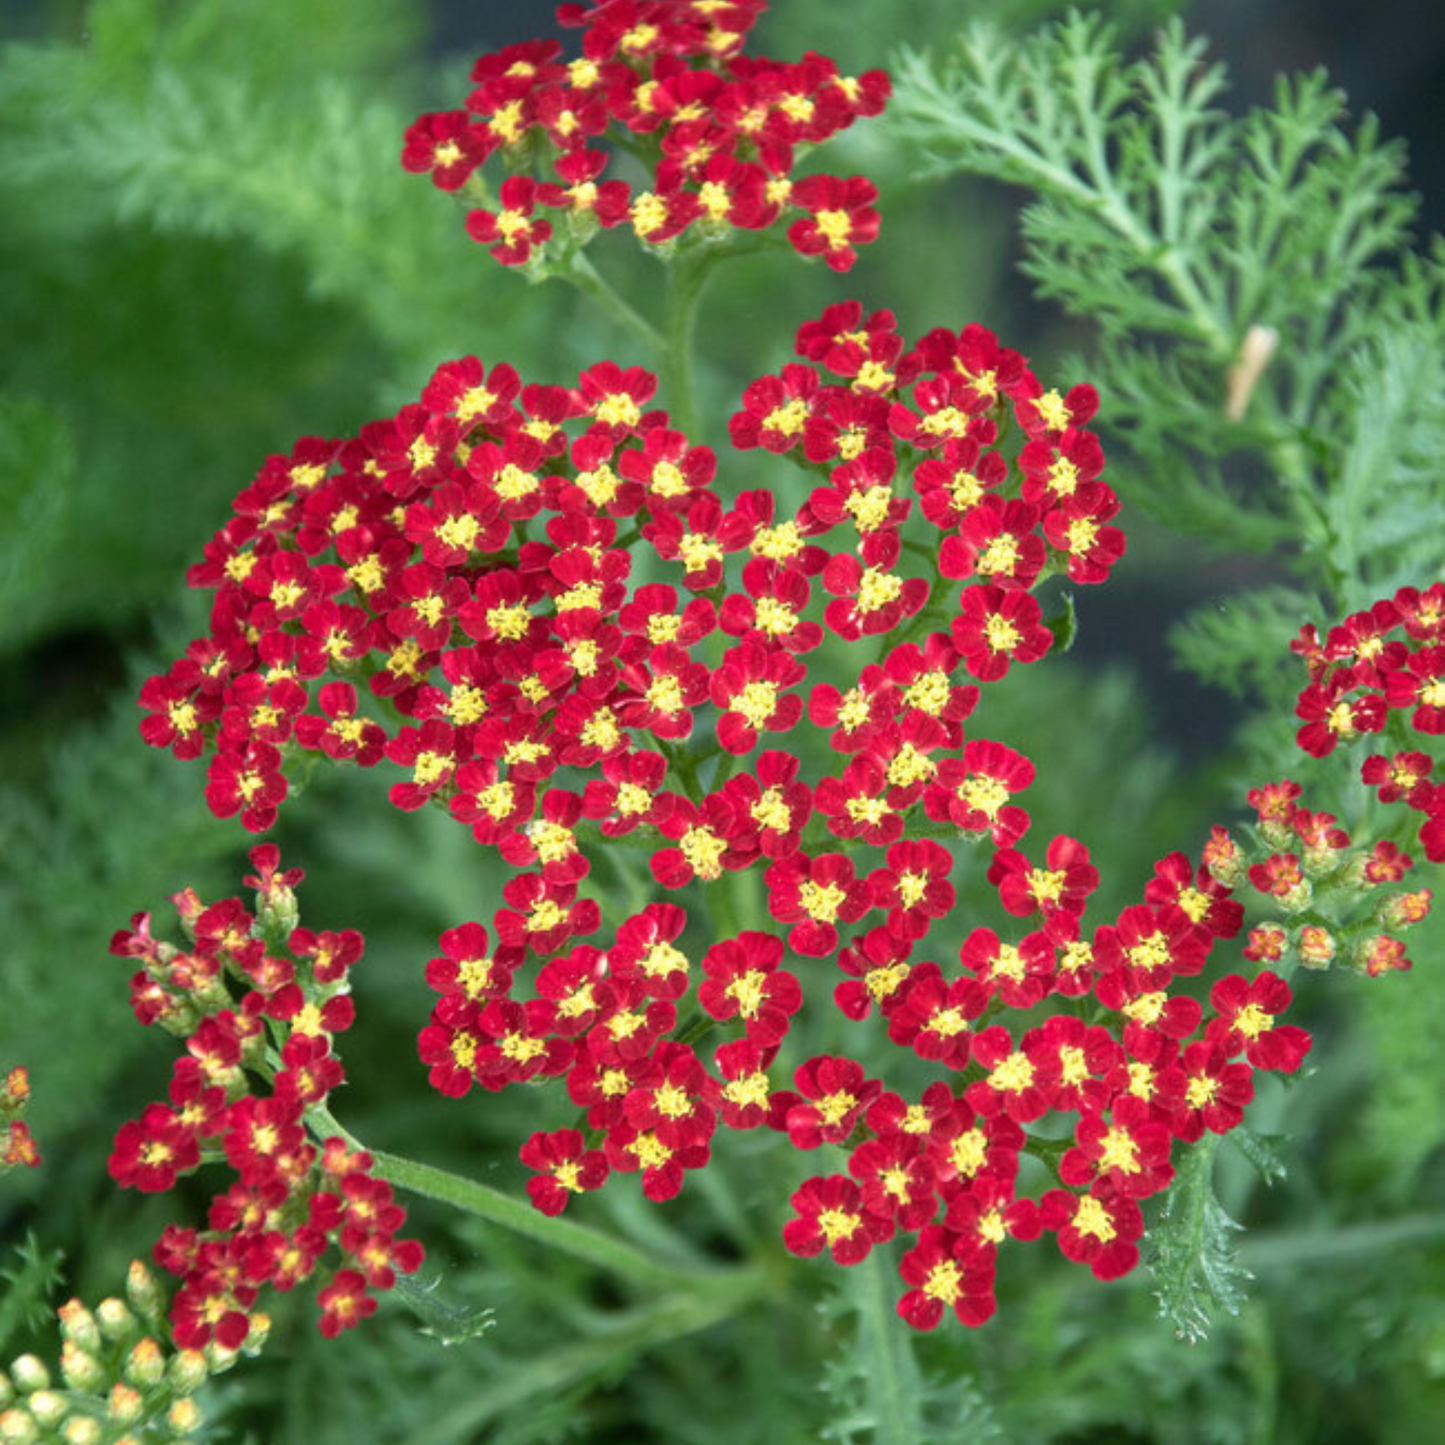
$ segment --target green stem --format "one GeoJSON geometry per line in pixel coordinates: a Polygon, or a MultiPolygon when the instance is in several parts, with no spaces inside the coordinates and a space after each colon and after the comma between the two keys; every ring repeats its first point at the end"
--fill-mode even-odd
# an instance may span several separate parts
{"type": "Polygon", "coordinates": [[[524,1202],[462,1176],[395,1155],[372,1151],[377,1176],[403,1189],[456,1207],[477,1217],[502,1226],[642,1284],[676,1283],[687,1276],[628,1244],[562,1218],[543,1215],[524,1202]]]}
{"type": "MultiPolygon", "coordinates": [[[[526,1203],[459,1175],[397,1155],[371,1150],[376,1176],[406,1191],[452,1205],[472,1215],[503,1226],[644,1285],[672,1284],[703,1278],[668,1265],[627,1244],[567,1220],[543,1215],[526,1203]]],[[[323,1105],[309,1110],[308,1119],[321,1137],[339,1135],[353,1148],[366,1149],[323,1105]]],[[[711,1288],[712,1272],[706,1276],[711,1288]]],[[[717,1271],[719,1279],[727,1272],[717,1271]]]]}
{"type": "Polygon", "coordinates": [[[665,379],[674,422],[681,431],[694,438],[698,435],[698,419],[694,378],[693,343],[701,294],[714,258],[708,252],[683,253],[674,259],[669,275],[667,302],[667,331],[659,368],[665,379]]]}
{"type": "Polygon", "coordinates": [[[569,269],[553,273],[571,284],[598,304],[605,312],[650,349],[654,356],[660,358],[666,354],[667,342],[647,318],[630,305],[595,269],[585,255],[578,253],[572,257],[569,269]]]}
{"type": "Polygon", "coordinates": [[[912,1351],[911,1331],[899,1322],[893,1300],[893,1286],[885,1265],[886,1249],[875,1248],[868,1257],[849,1272],[849,1283],[859,1322],[856,1345],[861,1356],[861,1374],[866,1383],[875,1445],[912,1445],[925,1438],[919,1406],[921,1391],[918,1370],[912,1351]]]}

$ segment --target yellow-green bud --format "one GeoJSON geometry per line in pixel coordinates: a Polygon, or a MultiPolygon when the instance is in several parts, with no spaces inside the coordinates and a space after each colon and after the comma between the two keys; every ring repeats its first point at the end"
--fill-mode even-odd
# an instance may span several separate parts
{"type": "Polygon", "coordinates": [[[103,1430],[100,1421],[90,1416],[74,1416],[67,1422],[62,1432],[62,1438],[66,1445],[99,1445],[103,1438],[103,1430]]]}
{"type": "Polygon", "coordinates": [[[132,1348],[127,1357],[123,1367],[124,1379],[141,1389],[147,1389],[159,1383],[164,1376],[166,1364],[161,1348],[154,1339],[147,1336],[139,1340],[132,1348]]]}
{"type": "Polygon", "coordinates": [[[210,1372],[205,1354],[196,1349],[185,1349],[178,1352],[171,1358],[166,1373],[167,1383],[176,1394],[187,1395],[193,1393],[204,1384],[210,1372]]]}
{"type": "Polygon", "coordinates": [[[39,1427],[34,1419],[25,1409],[12,1408],[0,1413],[0,1441],[5,1445],[31,1445],[40,1439],[39,1427]]]}
{"type": "Polygon", "coordinates": [[[38,1423],[48,1429],[56,1429],[68,1414],[68,1404],[64,1396],[57,1392],[48,1388],[35,1391],[27,1401],[27,1408],[38,1423]]]}
{"type": "Polygon", "coordinates": [[[35,1354],[26,1354],[18,1357],[12,1362],[10,1374],[14,1384],[21,1393],[28,1394],[34,1391],[48,1388],[51,1382],[49,1373],[42,1361],[35,1354]]]}
{"type": "Polygon", "coordinates": [[[199,1427],[202,1422],[201,1412],[193,1399],[186,1397],[175,1401],[167,1413],[167,1420],[172,1430],[179,1435],[189,1434],[199,1427]]]}
{"type": "Polygon", "coordinates": [[[96,1317],[102,1335],[109,1341],[123,1341],[134,1335],[138,1329],[136,1318],[128,1306],[121,1300],[109,1297],[97,1306],[96,1317]]]}
{"type": "Polygon", "coordinates": [[[15,1391],[9,1375],[0,1370],[0,1407],[8,1405],[15,1399],[15,1391]]]}
{"type": "Polygon", "coordinates": [[[126,1294],[133,1308],[140,1314],[148,1319],[158,1319],[165,1311],[165,1299],[153,1273],[144,1262],[134,1258],[129,1265],[126,1284],[126,1294]]]}
{"type": "Polygon", "coordinates": [[[95,1393],[105,1381],[105,1370],[99,1359],[93,1354],[79,1347],[70,1340],[64,1340],[61,1349],[60,1368],[62,1377],[69,1388],[88,1393],[95,1393]]]}
{"type": "Polygon", "coordinates": [[[144,1408],[144,1403],[140,1392],[124,1382],[117,1382],[111,1389],[108,1399],[108,1416],[115,1423],[125,1425],[133,1423],[140,1419],[144,1408]]]}
{"type": "Polygon", "coordinates": [[[94,1315],[79,1299],[73,1298],[58,1308],[61,1338],[87,1353],[94,1353],[100,1349],[101,1339],[94,1315]]]}
{"type": "Polygon", "coordinates": [[[250,1316],[250,1329],[247,1337],[241,1347],[241,1352],[249,1358],[254,1358],[260,1354],[268,1340],[272,1322],[269,1315],[258,1310],[250,1316]]]}

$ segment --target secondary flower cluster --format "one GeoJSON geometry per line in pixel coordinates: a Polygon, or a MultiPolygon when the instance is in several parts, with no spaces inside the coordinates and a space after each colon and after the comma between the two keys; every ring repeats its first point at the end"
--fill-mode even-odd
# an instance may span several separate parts
{"type": "Polygon", "coordinates": [[[1402,803],[1426,816],[1417,837],[1429,861],[1445,861],[1445,783],[1429,781],[1437,760],[1420,741],[1445,735],[1445,583],[1437,582],[1425,590],[1405,587],[1331,628],[1322,644],[1313,625],[1306,626],[1291,648],[1308,666],[1309,682],[1299,695],[1295,713],[1304,721],[1296,736],[1300,746],[1314,757],[1328,756],[1338,744],[1352,742],[1366,734],[1385,734],[1398,749],[1391,754],[1372,754],[1363,764],[1362,777],[1384,803],[1402,803]]]}
{"type": "Polygon", "coordinates": [[[370,1157],[332,1136],[319,1149],[308,1140],[306,1115],[344,1081],[332,1040],[354,1020],[348,977],[364,943],[358,932],[315,932],[297,926],[294,891],[301,870],[280,871],[277,848],[264,844],[252,849],[258,916],[233,897],[207,906],[189,889],[173,898],[190,946],[181,948],[153,937],[149,915],[139,914],[112,939],[111,952],[141,964],[131,983],[132,1009],[143,1024],[157,1023],[185,1041],[186,1053],[175,1062],[167,1103],[154,1103],[118,1131],[108,1168],[117,1183],[147,1192],[165,1191],[204,1164],[224,1160],[236,1178],[211,1201],[205,1229],[168,1225],[155,1248],[155,1261],[182,1281],[169,1310],[174,1340],[182,1349],[241,1349],[256,1328],[255,1305],[263,1285],[286,1291],[320,1275],[320,1331],[329,1337],[356,1324],[377,1307],[372,1292],[385,1290],[421,1264],[421,1245],[397,1237],[405,1217],[388,1184],[372,1176],[370,1157]],[[322,1264],[334,1244],[340,1264],[322,1264]]]}
{"type": "Polygon", "coordinates": [[[875,187],[864,178],[816,174],[794,178],[794,164],[803,152],[885,105],[891,86],[881,70],[846,78],[829,59],[811,52],[795,64],[742,54],[747,34],[765,7],[763,0],[605,0],[593,6],[563,5],[557,13],[562,25],[582,29],[582,55],[564,62],[560,44],[546,39],[512,45],[477,60],[465,109],[423,115],[406,131],[401,164],[450,192],[462,187],[498,152],[512,173],[501,182],[496,203],[468,212],[466,231],[503,265],[522,265],[555,245],[553,218],[567,225],[569,249],[590,239],[597,229],[627,225],[649,246],[663,245],[691,230],[712,238],[734,228],[758,232],[791,215],[788,239],[797,251],[845,272],[878,231],[875,187]],[[649,172],[643,190],[608,172],[616,148],[641,160],[649,172]]]}
{"type": "Polygon", "coordinates": [[[30,1083],[27,1068],[17,1064],[9,1070],[0,1086],[0,1174],[18,1166],[37,1167],[41,1161],[39,1150],[29,1127],[21,1117],[28,1103],[30,1095],[30,1083]]]}

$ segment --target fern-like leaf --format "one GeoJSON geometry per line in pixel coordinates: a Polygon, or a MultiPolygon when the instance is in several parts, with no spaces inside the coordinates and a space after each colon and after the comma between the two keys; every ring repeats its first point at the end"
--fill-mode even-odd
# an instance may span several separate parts
{"type": "Polygon", "coordinates": [[[1178,1337],[1192,1343],[1206,1339],[1216,1310],[1237,1315],[1246,1298],[1246,1287],[1253,1277],[1239,1262],[1234,1238],[1243,1228],[1223,1209],[1213,1189],[1213,1164],[1219,1136],[1207,1135],[1187,1152],[1170,1191],[1158,1224],[1151,1234],[1153,1246],[1149,1261],[1155,1280],[1161,1315],[1170,1321],[1178,1337]]]}

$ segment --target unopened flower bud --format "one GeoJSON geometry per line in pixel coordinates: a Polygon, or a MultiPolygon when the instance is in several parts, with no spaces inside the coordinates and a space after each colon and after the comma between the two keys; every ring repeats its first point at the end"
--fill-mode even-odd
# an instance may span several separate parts
{"type": "Polygon", "coordinates": [[[1243,883],[1247,870],[1245,858],[1229,833],[1223,827],[1215,825],[1202,853],[1202,861],[1210,874],[1219,884],[1233,889],[1243,883]]]}
{"type": "Polygon", "coordinates": [[[250,1358],[255,1358],[262,1352],[269,1337],[271,1326],[271,1317],[265,1313],[258,1311],[250,1315],[250,1329],[247,1337],[241,1347],[241,1353],[250,1358]]]}
{"type": "Polygon", "coordinates": [[[202,1415],[194,1400],[188,1397],[176,1400],[167,1413],[167,1421],[172,1431],[178,1435],[186,1435],[198,1428],[202,1422],[202,1415]]]}
{"type": "Polygon", "coordinates": [[[51,1382],[49,1373],[43,1362],[35,1354],[23,1354],[12,1361],[10,1373],[15,1387],[23,1394],[48,1388],[51,1382]]]}
{"type": "Polygon", "coordinates": [[[90,1393],[96,1392],[105,1381],[105,1369],[96,1355],[80,1347],[70,1340],[64,1340],[61,1349],[60,1368],[62,1377],[68,1387],[75,1390],[90,1393]]]}
{"type": "Polygon", "coordinates": [[[129,1265],[126,1283],[126,1293],[132,1307],[140,1314],[149,1319],[156,1319],[163,1314],[165,1306],[164,1296],[151,1269],[141,1260],[133,1259],[129,1265]]]}
{"type": "Polygon", "coordinates": [[[124,1302],[112,1297],[102,1301],[96,1308],[96,1318],[102,1335],[109,1341],[125,1341],[138,1332],[138,1325],[134,1314],[124,1302]]]}
{"type": "Polygon", "coordinates": [[[117,1382],[110,1391],[107,1404],[107,1416],[113,1423],[127,1425],[138,1421],[143,1413],[144,1405],[142,1394],[131,1386],[123,1382],[117,1382]]]}
{"type": "Polygon", "coordinates": [[[34,1418],[26,1410],[19,1408],[10,1408],[0,1413],[0,1445],[31,1445],[40,1439],[40,1428],[34,1418]]]}
{"type": "Polygon", "coordinates": [[[169,1362],[166,1373],[166,1380],[171,1389],[181,1395],[189,1395],[199,1389],[206,1381],[210,1372],[205,1353],[195,1349],[183,1349],[176,1353],[169,1362]]]}
{"type": "Polygon", "coordinates": [[[58,1308],[61,1338],[83,1351],[92,1352],[98,1351],[102,1342],[94,1314],[77,1298],[73,1298],[58,1308]]]}
{"type": "Polygon", "coordinates": [[[195,922],[205,909],[205,905],[193,887],[188,886],[179,892],[168,897],[177,910],[182,927],[189,939],[195,940],[195,922]]]}
{"type": "Polygon", "coordinates": [[[1323,969],[1329,967],[1335,956],[1337,947],[1335,937],[1326,929],[1317,925],[1307,925],[1301,929],[1296,942],[1296,946],[1302,966],[1312,969],[1323,969]]]}
{"type": "Polygon", "coordinates": [[[103,1429],[100,1421],[90,1416],[73,1416],[66,1424],[62,1432],[62,1439],[66,1445],[99,1445],[103,1438],[103,1429]]]}
{"type": "Polygon", "coordinates": [[[160,1347],[154,1339],[147,1336],[137,1341],[128,1354],[123,1367],[125,1380],[141,1389],[147,1389],[159,1383],[165,1374],[166,1362],[160,1347]]]}
{"type": "Polygon", "coordinates": [[[42,1389],[33,1393],[27,1401],[27,1408],[38,1424],[48,1430],[57,1429],[68,1413],[69,1409],[68,1403],[63,1395],[53,1389],[42,1389]]]}
{"type": "Polygon", "coordinates": [[[1277,924],[1267,923],[1250,930],[1242,955],[1251,962],[1279,963],[1289,947],[1289,938],[1284,928],[1277,924]]]}
{"type": "Polygon", "coordinates": [[[10,1069],[0,1089],[0,1114],[16,1114],[27,1102],[30,1092],[30,1083],[27,1069],[22,1065],[16,1065],[10,1069]]]}

